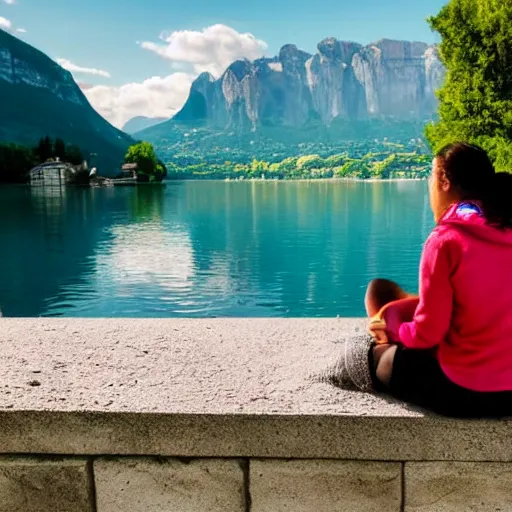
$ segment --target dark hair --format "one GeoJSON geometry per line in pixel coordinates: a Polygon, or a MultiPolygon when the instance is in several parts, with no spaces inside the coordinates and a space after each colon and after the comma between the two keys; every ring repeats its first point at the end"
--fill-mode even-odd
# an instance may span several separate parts
{"type": "Polygon", "coordinates": [[[480,202],[485,216],[489,224],[502,228],[512,228],[512,174],[501,172],[497,173],[486,151],[479,146],[458,142],[446,146],[437,153],[436,158],[442,159],[442,166],[447,178],[462,200],[472,200],[480,202]]]}

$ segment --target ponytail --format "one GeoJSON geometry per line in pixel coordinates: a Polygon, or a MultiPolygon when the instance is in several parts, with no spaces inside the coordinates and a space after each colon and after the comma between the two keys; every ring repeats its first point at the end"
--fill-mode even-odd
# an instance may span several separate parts
{"type": "Polygon", "coordinates": [[[494,174],[486,193],[481,200],[484,214],[489,224],[502,229],[512,228],[512,174],[505,172],[500,172],[494,174]]]}
{"type": "Polygon", "coordinates": [[[502,229],[512,228],[512,175],[504,172],[496,173],[493,165],[486,151],[478,146],[460,142],[445,146],[435,157],[442,160],[444,173],[462,200],[474,200],[480,202],[485,216],[489,224],[502,229]]]}

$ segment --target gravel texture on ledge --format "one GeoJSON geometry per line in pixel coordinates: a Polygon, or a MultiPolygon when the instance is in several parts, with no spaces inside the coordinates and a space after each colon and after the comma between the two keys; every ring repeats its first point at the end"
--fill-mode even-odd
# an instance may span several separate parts
{"type": "Polygon", "coordinates": [[[194,320],[74,319],[0,319],[0,454],[103,455],[145,455],[195,457],[307,458],[404,461],[512,461],[511,421],[459,421],[439,417],[384,397],[338,389],[329,383],[329,373],[342,353],[345,338],[364,331],[364,320],[350,319],[230,319],[194,320]]]}
{"type": "Polygon", "coordinates": [[[342,390],[322,381],[342,353],[344,338],[364,329],[364,321],[345,319],[229,319],[193,320],[71,319],[1,319],[0,327],[0,409],[115,411],[175,413],[204,413],[335,414],[397,416],[420,414],[400,404],[375,396],[342,390]]]}

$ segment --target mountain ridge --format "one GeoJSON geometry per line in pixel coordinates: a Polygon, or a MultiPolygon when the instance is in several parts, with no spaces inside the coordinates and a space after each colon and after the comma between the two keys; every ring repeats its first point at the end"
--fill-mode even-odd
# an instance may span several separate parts
{"type": "Polygon", "coordinates": [[[124,132],[130,135],[132,135],[143,130],[164,122],[169,119],[166,117],[157,117],[139,116],[135,116],[130,119],[125,123],[121,129],[124,132]]]}
{"type": "Polygon", "coordinates": [[[0,112],[0,140],[6,142],[33,145],[43,136],[60,137],[70,144],[79,145],[85,154],[92,153],[96,155],[92,165],[104,167],[108,174],[117,170],[129,145],[133,143],[133,139],[113,126],[96,112],[78,86],[70,73],[38,49],[0,29],[0,92],[2,99],[2,108],[0,112]]]}
{"type": "Polygon", "coordinates": [[[267,125],[281,124],[285,126],[300,127],[312,119],[318,119],[328,127],[335,119],[356,120],[387,117],[408,118],[433,115],[437,107],[435,93],[444,78],[444,71],[435,46],[424,43],[382,39],[365,46],[352,42],[326,38],[319,43],[317,54],[310,54],[291,44],[284,45],[276,57],[258,59],[252,62],[244,59],[233,62],[218,79],[205,72],[193,82],[188,100],[173,119],[177,121],[203,120],[212,125],[241,131],[267,125]]]}
{"type": "Polygon", "coordinates": [[[317,54],[306,53],[293,44],[284,45],[277,56],[260,58],[253,61],[243,59],[233,62],[218,79],[205,71],[193,82],[187,101],[174,117],[156,126],[137,132],[134,136],[151,142],[170,159],[198,161],[206,155],[213,161],[224,159],[242,161],[268,153],[269,157],[302,154],[305,144],[314,152],[324,152],[326,146],[336,145],[338,140],[357,141],[387,138],[402,142],[422,137],[424,124],[436,117],[437,104],[436,91],[444,81],[445,71],[439,57],[437,46],[424,43],[381,39],[366,46],[353,42],[327,38],[319,42],[317,54]]]}

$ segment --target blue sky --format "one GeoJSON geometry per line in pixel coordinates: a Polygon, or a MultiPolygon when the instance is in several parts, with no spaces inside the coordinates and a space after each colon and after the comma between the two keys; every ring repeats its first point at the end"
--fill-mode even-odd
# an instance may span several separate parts
{"type": "MultiPolygon", "coordinates": [[[[317,2],[310,0],[262,0],[254,1],[231,0],[88,0],[0,0],[0,17],[9,20],[13,32],[21,28],[27,31],[17,35],[55,59],[65,59],[67,68],[71,66],[76,80],[84,84],[84,88],[92,86],[104,86],[114,89],[129,83],[142,83],[152,77],[168,77],[177,72],[185,87],[184,73],[192,77],[203,69],[219,70],[229,56],[221,56],[222,47],[204,59],[218,62],[210,69],[199,55],[200,66],[191,58],[175,59],[178,44],[182,53],[188,51],[184,43],[189,36],[179,36],[173,39],[174,49],[168,54],[165,49],[169,44],[159,38],[162,33],[169,35],[178,31],[194,31],[196,48],[199,52],[203,29],[220,24],[234,30],[228,35],[231,46],[236,43],[236,34],[251,33],[257,42],[255,46],[242,38],[238,52],[247,52],[247,57],[253,57],[259,53],[275,55],[283,44],[293,43],[312,54],[321,39],[330,36],[365,44],[384,37],[395,39],[420,40],[429,43],[437,41],[424,19],[438,11],[446,0],[324,0],[317,2]],[[145,49],[140,43],[157,43],[153,48],[145,49]]],[[[215,37],[222,37],[222,31],[216,30],[203,39],[205,51],[210,51],[215,44],[215,37]]],[[[164,86],[160,83],[152,88],[164,86]]]]}

